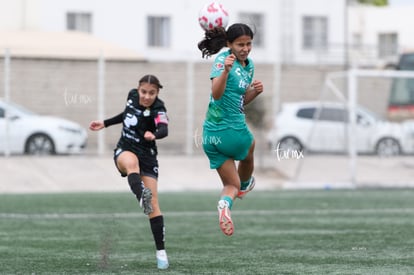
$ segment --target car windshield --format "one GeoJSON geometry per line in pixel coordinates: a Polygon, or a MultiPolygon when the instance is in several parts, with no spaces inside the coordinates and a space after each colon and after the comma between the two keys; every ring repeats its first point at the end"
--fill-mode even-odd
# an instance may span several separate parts
{"type": "Polygon", "coordinates": [[[21,106],[11,102],[6,103],[6,102],[2,100],[0,102],[4,104],[4,106],[6,106],[8,105],[10,109],[10,114],[11,116],[20,115],[25,115],[23,116],[30,115],[36,115],[35,113],[21,106]]]}

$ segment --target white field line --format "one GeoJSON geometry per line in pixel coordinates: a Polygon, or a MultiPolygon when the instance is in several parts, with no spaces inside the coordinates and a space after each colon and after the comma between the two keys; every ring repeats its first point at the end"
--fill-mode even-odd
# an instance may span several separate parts
{"type": "MultiPolygon", "coordinates": [[[[385,208],[381,209],[303,209],[261,210],[236,210],[232,211],[232,215],[251,215],[260,216],[283,215],[318,215],[341,214],[351,214],[355,215],[374,214],[414,214],[414,208],[385,208]]],[[[51,213],[33,214],[11,213],[0,213],[0,218],[3,219],[78,219],[96,219],[119,218],[130,218],[147,217],[142,213],[138,212],[136,213],[51,213]]],[[[169,217],[192,216],[213,216],[217,215],[217,211],[163,211],[164,215],[169,217]]]]}

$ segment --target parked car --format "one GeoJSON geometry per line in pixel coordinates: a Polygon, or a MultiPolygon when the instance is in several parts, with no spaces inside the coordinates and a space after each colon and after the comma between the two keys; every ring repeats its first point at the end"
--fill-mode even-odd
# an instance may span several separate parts
{"type": "MultiPolygon", "coordinates": [[[[270,131],[267,138],[270,145],[273,150],[290,150],[314,152],[343,153],[347,151],[347,140],[348,112],[345,104],[334,102],[296,102],[283,104],[281,110],[277,116],[274,126],[270,131]]],[[[390,156],[402,154],[410,154],[414,152],[414,125],[413,121],[407,121],[399,123],[386,121],[383,120],[370,111],[362,107],[358,106],[356,112],[356,127],[355,131],[357,152],[366,154],[375,153],[382,156],[390,156]]]]}
{"type": "Polygon", "coordinates": [[[8,103],[0,99],[0,154],[5,154],[6,150],[6,145],[9,153],[12,154],[46,155],[59,154],[64,154],[81,153],[86,146],[87,140],[87,130],[76,123],[68,120],[56,117],[38,115],[20,106],[10,102],[8,103]]]}

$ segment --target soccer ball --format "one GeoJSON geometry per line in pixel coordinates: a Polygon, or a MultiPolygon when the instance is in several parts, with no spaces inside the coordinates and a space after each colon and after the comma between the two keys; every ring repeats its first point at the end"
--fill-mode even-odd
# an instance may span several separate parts
{"type": "Polygon", "coordinates": [[[212,2],[207,4],[199,11],[199,15],[198,20],[201,27],[204,31],[212,29],[215,27],[221,27],[226,28],[227,24],[228,24],[229,16],[228,12],[223,8],[222,4],[221,4],[217,2],[212,2]]]}

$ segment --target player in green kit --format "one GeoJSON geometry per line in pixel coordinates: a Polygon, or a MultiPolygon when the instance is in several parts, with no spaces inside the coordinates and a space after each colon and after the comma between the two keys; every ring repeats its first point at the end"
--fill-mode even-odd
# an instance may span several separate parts
{"type": "Polygon", "coordinates": [[[210,77],[212,81],[210,100],[203,126],[203,148],[210,161],[210,168],[217,170],[223,184],[220,200],[218,201],[219,221],[220,228],[224,234],[230,236],[234,231],[234,226],[230,212],[235,198],[242,198],[254,187],[255,183],[253,176],[254,164],[254,138],[246,123],[244,111],[244,106],[250,102],[258,95],[263,92],[263,85],[261,81],[253,80],[254,72],[254,63],[248,56],[252,48],[253,32],[249,26],[238,23],[230,26],[227,31],[220,26],[205,32],[205,37],[198,45],[204,57],[208,57],[219,52],[224,47],[230,48],[218,54],[212,66],[210,77]],[[235,161],[239,161],[237,166],[235,161]]]}

